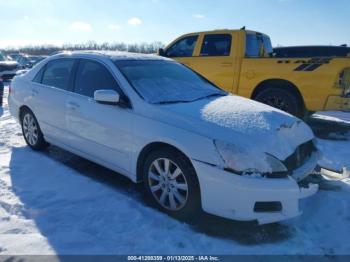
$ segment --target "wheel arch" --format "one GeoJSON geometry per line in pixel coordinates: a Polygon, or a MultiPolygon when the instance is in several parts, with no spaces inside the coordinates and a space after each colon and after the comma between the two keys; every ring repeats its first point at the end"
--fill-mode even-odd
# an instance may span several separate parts
{"type": "Polygon", "coordinates": [[[302,95],[302,94],[299,89],[295,84],[288,80],[282,79],[268,79],[259,83],[255,88],[251,96],[251,99],[255,100],[256,97],[259,93],[268,88],[274,87],[276,88],[277,87],[288,91],[291,92],[296,95],[301,103],[301,104],[306,110],[305,103],[304,99],[302,95]]]}
{"type": "Polygon", "coordinates": [[[23,112],[26,110],[31,112],[35,116],[34,112],[26,105],[22,105],[22,107],[21,105],[18,111],[18,117],[20,124],[22,120],[22,119],[21,117],[23,112]]]}
{"type": "Polygon", "coordinates": [[[191,164],[193,168],[194,168],[190,159],[184,152],[177,147],[169,143],[165,142],[153,142],[144,146],[138,155],[136,165],[136,180],[138,183],[143,181],[142,174],[142,166],[148,154],[156,150],[158,150],[164,148],[170,148],[178,152],[184,156],[191,164]]]}

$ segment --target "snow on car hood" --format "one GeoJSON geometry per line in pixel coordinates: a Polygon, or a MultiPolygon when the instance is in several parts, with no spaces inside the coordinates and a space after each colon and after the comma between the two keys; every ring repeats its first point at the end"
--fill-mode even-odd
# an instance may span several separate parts
{"type": "Polygon", "coordinates": [[[195,132],[210,138],[233,144],[251,151],[271,154],[281,160],[284,160],[294,152],[298,146],[314,138],[313,132],[304,122],[282,111],[260,103],[241,97],[233,95],[228,96],[209,98],[187,103],[182,103],[170,104],[158,106],[159,112],[155,117],[183,129],[195,132]]]}

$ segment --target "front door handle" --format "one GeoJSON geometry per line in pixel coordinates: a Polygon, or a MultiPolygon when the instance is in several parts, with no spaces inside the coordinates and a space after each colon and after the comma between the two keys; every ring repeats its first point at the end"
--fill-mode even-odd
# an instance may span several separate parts
{"type": "Polygon", "coordinates": [[[222,62],[221,65],[224,66],[231,66],[234,64],[230,62],[222,62]]]}

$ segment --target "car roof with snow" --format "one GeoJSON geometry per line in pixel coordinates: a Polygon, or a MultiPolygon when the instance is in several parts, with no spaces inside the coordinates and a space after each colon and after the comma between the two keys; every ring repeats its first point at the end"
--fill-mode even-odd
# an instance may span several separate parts
{"type": "Polygon", "coordinates": [[[149,60],[170,61],[174,61],[171,59],[163,57],[153,54],[144,54],[128,52],[116,51],[65,51],[54,55],[51,57],[63,57],[72,56],[72,57],[76,56],[89,58],[93,57],[100,56],[106,57],[114,61],[119,61],[140,60],[149,60]]]}

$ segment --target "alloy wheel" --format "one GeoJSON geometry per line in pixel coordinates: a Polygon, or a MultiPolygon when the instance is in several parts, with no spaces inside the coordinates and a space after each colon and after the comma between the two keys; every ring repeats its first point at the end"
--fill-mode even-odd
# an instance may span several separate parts
{"type": "Polygon", "coordinates": [[[27,112],[23,118],[23,129],[24,135],[27,141],[31,146],[35,146],[37,144],[39,136],[39,131],[38,127],[34,118],[31,114],[28,113],[27,112]]]}
{"type": "Polygon", "coordinates": [[[148,171],[148,179],[149,187],[154,197],[159,204],[163,207],[169,210],[174,211],[179,210],[184,207],[187,202],[188,196],[188,184],[182,170],[175,163],[169,159],[165,158],[160,158],[153,161],[148,171]]]}

